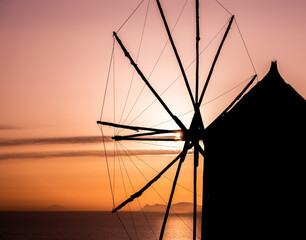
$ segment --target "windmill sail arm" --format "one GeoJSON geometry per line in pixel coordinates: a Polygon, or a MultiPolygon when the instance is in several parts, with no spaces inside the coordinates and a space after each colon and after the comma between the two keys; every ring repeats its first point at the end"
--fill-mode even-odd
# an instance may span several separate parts
{"type": "Polygon", "coordinates": [[[140,141],[182,141],[181,139],[177,138],[153,138],[155,137],[151,138],[138,138],[130,137],[120,136],[116,136],[111,139],[113,139],[117,141],[123,140],[140,141]]]}
{"type": "MultiPolygon", "coordinates": [[[[124,140],[128,138],[132,138],[146,136],[152,136],[161,134],[170,133],[176,133],[181,132],[179,129],[178,131],[174,131],[170,132],[169,131],[165,132],[154,132],[144,133],[128,135],[123,136],[119,136],[117,135],[112,138],[115,140],[124,140]]],[[[164,139],[171,139],[169,137],[167,138],[165,135],[164,139]]],[[[175,138],[178,139],[180,138],[175,138]]],[[[163,138],[162,136],[161,138],[163,138]]]]}
{"type": "Polygon", "coordinates": [[[186,128],[182,122],[174,115],[168,107],[148,81],[133,59],[130,55],[129,53],[118,36],[117,36],[116,32],[113,32],[113,34],[116,40],[120,46],[126,57],[130,60],[131,64],[150,90],[157,99],[168,113],[171,117],[182,130],[186,130],[186,128]]]}
{"type": "Polygon", "coordinates": [[[167,206],[161,230],[159,239],[163,239],[163,236],[165,229],[168,217],[172,202],[173,197],[177,182],[180,171],[182,164],[184,161],[187,154],[188,149],[190,146],[190,142],[186,140],[182,153],[177,169],[175,177],[173,183],[170,195],[167,206]]]}
{"type": "Polygon", "coordinates": [[[237,96],[231,103],[220,115],[221,116],[222,116],[237,102],[247,90],[252,84],[256,78],[257,76],[257,74],[255,74],[250,81],[246,86],[237,96]]]}
{"type": "Polygon", "coordinates": [[[208,85],[212,75],[214,68],[219,56],[224,43],[229,31],[233,21],[234,17],[234,15],[230,18],[228,26],[226,30],[222,40],[220,44],[216,54],[208,75],[203,89],[201,95],[199,99],[198,106],[200,106],[207,88],[208,85]]]}
{"type": "Polygon", "coordinates": [[[250,81],[245,87],[237,96],[229,105],[214,121],[209,125],[211,125],[215,122],[220,118],[226,114],[234,105],[243,95],[252,84],[256,78],[257,77],[257,73],[256,75],[254,75],[250,81]]]}
{"type": "Polygon", "coordinates": [[[194,106],[195,106],[195,102],[193,96],[188,80],[182,63],[177,50],[173,39],[166,19],[162,8],[159,0],[156,0],[157,5],[159,9],[162,19],[168,35],[170,43],[171,43],[172,47],[178,63],[187,88],[189,95],[194,106]]]}
{"type": "Polygon", "coordinates": [[[144,131],[151,131],[157,133],[176,133],[181,131],[179,130],[170,130],[160,129],[144,127],[136,126],[132,126],[120,124],[113,123],[109,122],[101,121],[97,121],[97,124],[109,126],[119,128],[127,129],[137,131],[143,130],[144,131]]]}
{"type": "Polygon", "coordinates": [[[123,202],[118,206],[112,210],[112,214],[113,213],[119,210],[123,207],[130,202],[131,202],[136,198],[140,197],[145,190],[147,189],[163,175],[176,161],[182,157],[183,153],[182,151],[180,154],[157,175],[150,181],[141,189],[137,192],[130,196],[130,198],[129,198],[123,202]]]}

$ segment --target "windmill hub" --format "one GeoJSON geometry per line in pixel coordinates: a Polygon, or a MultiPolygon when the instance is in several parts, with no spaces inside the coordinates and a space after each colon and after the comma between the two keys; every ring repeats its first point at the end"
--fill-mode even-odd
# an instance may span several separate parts
{"type": "Polygon", "coordinates": [[[182,140],[185,141],[192,141],[190,142],[195,143],[201,141],[203,138],[204,131],[203,131],[199,128],[193,128],[195,129],[190,129],[182,132],[181,137],[182,140]]]}

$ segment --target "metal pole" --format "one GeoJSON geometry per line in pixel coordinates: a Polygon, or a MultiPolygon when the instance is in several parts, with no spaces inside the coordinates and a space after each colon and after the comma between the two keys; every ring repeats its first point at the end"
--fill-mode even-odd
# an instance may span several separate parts
{"type": "Polygon", "coordinates": [[[208,206],[208,202],[207,183],[207,164],[208,166],[207,161],[208,161],[207,156],[207,147],[205,144],[205,149],[203,169],[203,182],[202,201],[202,212],[201,231],[201,239],[204,240],[210,240],[207,238],[208,234],[207,213],[208,206]]]}
{"type": "MultiPolygon", "coordinates": [[[[194,149],[194,195],[193,216],[193,240],[196,240],[197,222],[197,171],[199,156],[199,150],[197,146],[199,145],[195,144],[194,149]]],[[[195,98],[196,108],[198,108],[198,96],[199,76],[199,43],[200,39],[199,20],[199,0],[196,0],[196,83],[195,98]]],[[[196,122],[199,123],[199,121],[196,122]]]]}
{"type": "Polygon", "coordinates": [[[195,145],[194,148],[194,198],[193,215],[193,240],[196,240],[196,236],[197,218],[197,171],[199,156],[199,151],[197,145],[195,145]]]}
{"type": "Polygon", "coordinates": [[[196,83],[195,100],[196,105],[198,101],[198,94],[199,76],[199,44],[200,38],[199,21],[199,0],[196,0],[196,83]]]}

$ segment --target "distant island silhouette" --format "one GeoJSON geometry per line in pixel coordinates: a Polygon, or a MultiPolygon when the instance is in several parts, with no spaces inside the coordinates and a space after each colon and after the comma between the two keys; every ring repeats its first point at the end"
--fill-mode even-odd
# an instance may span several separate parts
{"type": "Polygon", "coordinates": [[[46,208],[46,211],[68,211],[68,209],[58,204],[54,204],[46,208]]]}
{"type": "MultiPolygon", "coordinates": [[[[189,202],[179,202],[171,205],[171,209],[175,211],[175,213],[192,213],[193,211],[193,203],[189,202]]],[[[156,204],[152,205],[145,205],[143,209],[144,211],[149,212],[162,212],[164,213],[166,209],[166,205],[164,204],[156,204]]],[[[197,209],[199,212],[203,210],[199,204],[197,207],[197,209]]]]}

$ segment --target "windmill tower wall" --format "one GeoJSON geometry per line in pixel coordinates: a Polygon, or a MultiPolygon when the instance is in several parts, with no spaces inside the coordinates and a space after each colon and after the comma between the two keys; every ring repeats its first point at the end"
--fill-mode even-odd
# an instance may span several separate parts
{"type": "Polygon", "coordinates": [[[305,203],[305,145],[306,101],[289,85],[283,80],[278,71],[276,62],[272,62],[271,68],[267,75],[259,82],[227,113],[207,128],[205,136],[205,146],[207,166],[207,186],[208,196],[207,209],[208,239],[227,239],[231,237],[235,239],[255,239],[285,237],[292,239],[302,230],[299,216],[305,203]]]}

